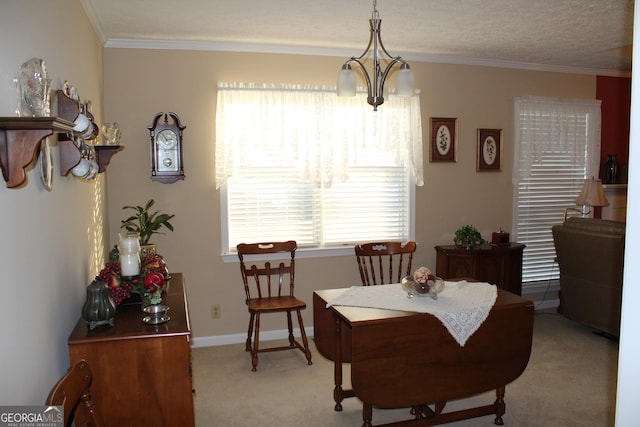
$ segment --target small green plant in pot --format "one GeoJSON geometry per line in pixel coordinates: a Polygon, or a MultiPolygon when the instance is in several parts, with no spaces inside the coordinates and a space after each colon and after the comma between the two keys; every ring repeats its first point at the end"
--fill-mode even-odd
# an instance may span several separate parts
{"type": "Polygon", "coordinates": [[[480,233],[474,226],[469,225],[465,225],[456,230],[454,238],[454,243],[464,247],[468,250],[472,249],[475,246],[486,242],[482,237],[480,233]]]}
{"type": "Polygon", "coordinates": [[[154,205],[155,201],[151,199],[143,206],[124,206],[123,209],[130,209],[135,211],[135,214],[126,219],[121,221],[121,227],[132,233],[138,233],[141,246],[150,245],[149,240],[153,234],[165,234],[158,230],[164,227],[171,231],[175,229],[169,221],[176,215],[172,214],[165,214],[158,211],[150,212],[150,208],[154,205]]]}

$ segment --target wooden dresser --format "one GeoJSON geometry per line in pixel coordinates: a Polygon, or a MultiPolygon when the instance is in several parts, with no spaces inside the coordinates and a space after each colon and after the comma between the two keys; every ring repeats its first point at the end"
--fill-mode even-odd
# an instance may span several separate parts
{"type": "Polygon", "coordinates": [[[190,325],[182,273],[173,273],[169,288],[163,304],[170,306],[169,314],[171,319],[166,323],[158,325],[147,325],[142,322],[143,315],[140,305],[119,305],[115,320],[115,327],[101,326],[91,331],[84,320],[80,319],[68,340],[70,360],[72,365],[80,359],[86,359],[93,373],[92,394],[104,426],[114,426],[118,427],[147,425],[173,427],[178,426],[195,426],[194,416],[191,372],[190,325]]]}
{"type": "Polygon", "coordinates": [[[522,263],[524,244],[516,243],[509,243],[508,245],[496,246],[489,244],[479,245],[469,250],[457,245],[436,246],[436,275],[444,279],[463,278],[471,278],[481,281],[486,281],[514,294],[521,295],[522,283],[522,263]]]}
{"type": "Polygon", "coordinates": [[[626,222],[627,194],[627,184],[603,184],[603,190],[610,205],[601,208],[601,219],[603,219],[626,222]]]}

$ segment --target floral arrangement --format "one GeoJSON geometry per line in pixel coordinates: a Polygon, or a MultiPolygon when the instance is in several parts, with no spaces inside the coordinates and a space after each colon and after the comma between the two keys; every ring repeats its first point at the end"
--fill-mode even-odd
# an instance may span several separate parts
{"type": "Polygon", "coordinates": [[[435,280],[435,275],[433,275],[431,271],[426,267],[422,266],[417,269],[413,272],[413,280],[417,283],[424,284],[429,280],[435,280]]]}
{"type": "Polygon", "coordinates": [[[161,255],[155,254],[141,258],[141,271],[139,276],[129,279],[123,279],[120,273],[120,266],[119,262],[111,261],[106,263],[105,267],[101,270],[98,277],[108,285],[110,291],[110,295],[116,306],[129,299],[135,294],[140,295],[144,307],[151,304],[159,304],[162,300],[163,293],[167,288],[170,277],[166,264],[161,255]]]}
{"type": "Polygon", "coordinates": [[[437,299],[437,294],[444,290],[444,281],[440,278],[435,276],[428,267],[421,266],[415,270],[411,276],[407,276],[402,282],[403,289],[408,292],[409,296],[429,294],[433,299],[437,299]]]}

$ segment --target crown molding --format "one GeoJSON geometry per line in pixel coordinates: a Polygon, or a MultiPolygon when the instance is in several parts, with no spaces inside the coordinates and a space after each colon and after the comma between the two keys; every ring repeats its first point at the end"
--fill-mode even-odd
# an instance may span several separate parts
{"type": "Polygon", "coordinates": [[[104,45],[106,43],[107,39],[106,35],[100,22],[95,11],[92,1],[88,0],[80,0],[81,5],[100,42],[104,45]]]}
{"type": "MultiPolygon", "coordinates": [[[[137,39],[107,39],[102,46],[110,48],[150,49],[173,50],[216,51],[227,52],[285,54],[320,56],[343,57],[347,58],[353,56],[353,50],[344,48],[330,48],[288,45],[208,41],[145,40],[137,39]]],[[[591,75],[596,75],[616,77],[631,77],[631,72],[615,70],[565,66],[519,62],[467,57],[458,57],[438,55],[430,55],[407,52],[399,54],[406,60],[411,61],[434,63],[479,66],[486,67],[516,69],[536,71],[591,75]]],[[[87,0],[80,0],[84,3],[87,0]]]]}

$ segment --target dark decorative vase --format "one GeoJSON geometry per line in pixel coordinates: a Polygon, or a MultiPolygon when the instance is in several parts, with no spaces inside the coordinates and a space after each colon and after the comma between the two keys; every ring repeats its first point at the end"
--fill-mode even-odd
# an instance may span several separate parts
{"type": "Polygon", "coordinates": [[[100,325],[107,325],[114,326],[114,320],[116,312],[116,308],[114,303],[110,296],[108,287],[106,283],[96,278],[87,288],[87,295],[85,303],[82,309],[82,315],[91,330],[100,325]]]}
{"type": "Polygon", "coordinates": [[[605,165],[605,184],[615,184],[617,181],[617,173],[618,167],[616,158],[616,154],[609,154],[608,159],[605,165]]]}

